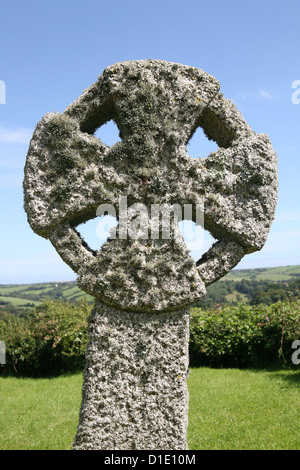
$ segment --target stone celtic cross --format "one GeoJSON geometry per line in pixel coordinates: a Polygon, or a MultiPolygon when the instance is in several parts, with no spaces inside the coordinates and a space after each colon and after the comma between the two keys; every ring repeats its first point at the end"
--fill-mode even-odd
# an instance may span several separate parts
{"type": "Polygon", "coordinates": [[[215,78],[197,68],[156,60],[141,60],[115,64],[105,69],[100,78],[63,112],[46,114],[37,125],[28,150],[24,181],[25,207],[30,225],[37,234],[50,240],[61,257],[78,275],[78,286],[97,299],[89,322],[89,342],[87,347],[81,410],[74,449],[186,449],[188,398],[187,386],[189,323],[189,306],[205,296],[207,286],[225,275],[247,254],[261,249],[265,243],[274,215],[277,198],[277,158],[267,135],[253,132],[233,103],[225,99],[215,78]],[[178,229],[175,216],[174,229],[170,236],[163,237],[160,209],[166,207],[173,213],[175,208],[192,208],[181,216],[199,223],[197,212],[201,207],[204,227],[217,240],[196,264],[193,260],[178,229]],[[98,208],[114,207],[119,224],[114,236],[110,236],[98,251],[90,249],[76,229],[78,225],[96,217],[98,208]],[[202,128],[207,136],[218,144],[218,150],[205,158],[195,159],[188,156],[186,146],[198,127],[202,128]],[[96,130],[111,119],[118,125],[121,141],[109,148],[94,135],[96,130]],[[156,217],[137,217],[141,208],[156,217]],[[121,224],[121,211],[128,217],[121,224]]]}

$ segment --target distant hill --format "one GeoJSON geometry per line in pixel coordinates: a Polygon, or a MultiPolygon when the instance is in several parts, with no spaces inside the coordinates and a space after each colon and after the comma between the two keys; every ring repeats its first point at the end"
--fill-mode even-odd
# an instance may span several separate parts
{"type": "Polygon", "coordinates": [[[232,270],[229,274],[207,288],[207,294],[198,305],[204,308],[210,308],[216,305],[220,305],[242,303],[254,305],[261,304],[270,304],[282,300],[295,300],[300,298],[300,265],[292,266],[269,268],[263,268],[236,270],[232,270]]]}
{"type": "Polygon", "coordinates": [[[236,269],[232,270],[229,274],[222,278],[222,280],[232,280],[236,281],[244,279],[249,279],[258,281],[262,280],[275,281],[286,281],[294,279],[300,276],[300,265],[296,265],[292,266],[278,267],[266,268],[244,269],[236,269]]]}
{"type": "MultiPolygon", "coordinates": [[[[257,303],[261,302],[266,303],[293,296],[297,296],[300,289],[300,265],[293,266],[236,270],[232,270],[229,274],[208,288],[207,296],[198,304],[204,308],[209,308],[216,304],[233,304],[238,302],[249,303],[257,303]]],[[[93,297],[86,294],[78,288],[75,281],[68,282],[57,282],[29,284],[18,284],[0,285],[0,311],[14,314],[23,315],[34,307],[42,303],[43,300],[62,300],[70,302],[78,302],[84,298],[90,303],[94,301],[93,297]]]]}
{"type": "Polygon", "coordinates": [[[62,300],[70,302],[77,302],[86,297],[87,302],[91,303],[95,300],[90,296],[79,289],[74,280],[69,282],[53,282],[29,284],[18,284],[0,285],[0,311],[7,311],[10,313],[16,313],[20,314],[42,303],[43,300],[62,300]]]}

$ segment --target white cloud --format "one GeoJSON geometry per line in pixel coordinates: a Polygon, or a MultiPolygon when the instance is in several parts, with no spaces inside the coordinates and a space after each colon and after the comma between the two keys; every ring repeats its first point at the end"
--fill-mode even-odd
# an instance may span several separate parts
{"type": "Polygon", "coordinates": [[[19,128],[11,129],[6,127],[0,126],[0,141],[1,143],[10,144],[28,144],[32,136],[32,129],[26,128],[19,128]]]}
{"type": "Polygon", "coordinates": [[[273,99],[273,97],[268,91],[261,89],[260,88],[260,92],[259,90],[261,96],[268,99],[273,99]]]}
{"type": "Polygon", "coordinates": [[[272,100],[275,98],[274,97],[269,91],[262,88],[257,89],[259,90],[251,90],[239,92],[237,94],[238,98],[242,99],[243,100],[252,100],[250,101],[256,100],[260,100],[263,98],[268,100],[272,100]]]}

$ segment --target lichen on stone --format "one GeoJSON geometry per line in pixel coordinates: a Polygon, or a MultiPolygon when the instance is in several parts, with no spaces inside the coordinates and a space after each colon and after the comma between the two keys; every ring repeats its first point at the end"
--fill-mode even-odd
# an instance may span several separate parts
{"type": "MultiPolygon", "coordinates": [[[[245,254],[261,249],[265,243],[274,215],[277,198],[277,158],[267,135],[254,133],[235,106],[220,93],[220,84],[214,77],[197,68],[156,60],[140,60],[115,64],[105,69],[99,79],[62,113],[50,113],[44,116],[38,124],[31,140],[26,162],[24,183],[25,207],[30,225],[36,233],[50,240],[62,258],[78,275],[78,285],[90,294],[108,304],[129,310],[151,312],[179,309],[201,299],[206,293],[205,286],[218,279],[236,265],[245,254]],[[176,226],[169,240],[119,239],[110,239],[96,252],[86,245],[76,229],[78,225],[96,217],[97,206],[108,203],[114,205],[119,221],[118,206],[121,197],[126,197],[128,205],[144,204],[150,214],[152,205],[190,204],[194,207],[204,207],[204,226],[216,240],[216,244],[196,264],[187,249],[183,239],[176,226]],[[204,159],[192,159],[187,153],[186,147],[193,134],[200,125],[209,139],[215,140],[220,147],[204,159]],[[110,148],[94,135],[96,130],[111,119],[118,125],[121,141],[110,148]]],[[[192,220],[197,223],[194,209],[192,220]]]]}

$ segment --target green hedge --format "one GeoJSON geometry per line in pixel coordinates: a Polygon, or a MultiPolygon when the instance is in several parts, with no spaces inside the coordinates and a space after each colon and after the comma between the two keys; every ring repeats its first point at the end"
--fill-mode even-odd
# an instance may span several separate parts
{"type": "MultiPolygon", "coordinates": [[[[261,367],[277,364],[285,364],[292,366],[291,358],[293,351],[290,346],[294,340],[300,339],[300,301],[294,302],[283,301],[269,306],[264,305],[252,306],[240,305],[207,310],[196,308],[191,309],[190,336],[190,366],[229,367],[261,367]]],[[[0,366],[0,374],[5,373],[30,376],[49,376],[83,369],[85,362],[85,350],[87,342],[87,328],[88,318],[92,307],[85,302],[77,305],[56,301],[47,301],[35,309],[32,315],[20,319],[9,315],[0,321],[0,340],[4,341],[6,346],[6,366],[0,366]]]]}
{"type": "Polygon", "coordinates": [[[75,371],[84,368],[85,358],[85,352],[87,341],[87,321],[92,307],[84,301],[77,305],[56,301],[45,301],[42,305],[34,309],[33,314],[25,318],[12,318],[0,321],[0,339],[5,342],[6,350],[6,366],[1,368],[3,373],[31,376],[46,376],[75,371]]]}
{"type": "Polygon", "coordinates": [[[294,351],[291,347],[293,341],[300,338],[300,300],[293,302],[281,301],[274,304],[252,306],[242,305],[219,308],[206,311],[197,308],[191,309],[190,342],[190,362],[193,367],[202,365],[216,367],[260,367],[278,364],[284,364],[292,366],[291,356],[294,351]]]}

